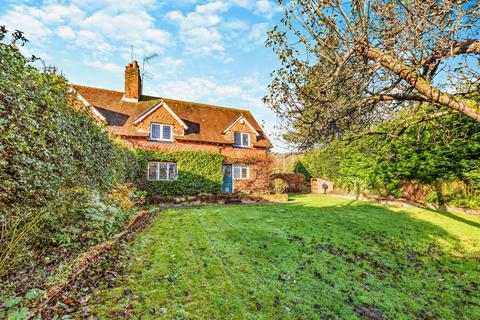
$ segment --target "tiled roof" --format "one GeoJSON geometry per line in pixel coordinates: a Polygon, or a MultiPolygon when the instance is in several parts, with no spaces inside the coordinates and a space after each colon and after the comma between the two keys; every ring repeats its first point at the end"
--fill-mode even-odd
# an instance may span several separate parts
{"type": "Polygon", "coordinates": [[[139,102],[127,102],[122,100],[123,92],[101,89],[78,85],[71,85],[87,102],[95,107],[107,120],[111,132],[117,135],[128,136],[147,136],[147,134],[142,132],[138,132],[133,122],[136,119],[155,105],[163,101],[167,104],[178,117],[183,120],[188,127],[187,133],[183,136],[176,136],[175,139],[213,143],[217,143],[232,144],[233,142],[226,139],[222,132],[231,124],[242,115],[258,132],[260,137],[256,141],[252,141],[253,146],[270,148],[272,145],[253,116],[249,111],[197,103],[150,96],[142,96],[139,102]]]}

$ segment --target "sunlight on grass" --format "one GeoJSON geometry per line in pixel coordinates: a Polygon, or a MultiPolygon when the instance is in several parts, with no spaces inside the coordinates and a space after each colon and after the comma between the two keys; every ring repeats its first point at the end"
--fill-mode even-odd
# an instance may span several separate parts
{"type": "Polygon", "coordinates": [[[159,213],[149,228],[139,235],[126,253],[130,260],[126,273],[117,288],[105,289],[98,292],[94,311],[100,319],[113,317],[126,310],[131,318],[151,319],[164,318],[225,319],[318,318],[359,319],[363,318],[378,319],[386,318],[403,319],[419,318],[470,319],[480,314],[478,241],[480,237],[479,217],[442,213],[414,208],[395,208],[331,197],[309,195],[296,197],[288,204],[245,206],[221,206],[168,210],[159,213]],[[125,287],[132,291],[132,295],[124,294],[125,287]]]}

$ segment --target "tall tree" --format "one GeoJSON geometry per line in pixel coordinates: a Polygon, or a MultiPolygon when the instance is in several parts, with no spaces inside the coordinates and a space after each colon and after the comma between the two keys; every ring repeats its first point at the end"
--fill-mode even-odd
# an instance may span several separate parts
{"type": "Polygon", "coordinates": [[[284,16],[279,24],[269,31],[267,45],[272,47],[282,62],[282,67],[275,71],[269,94],[265,99],[291,129],[286,139],[299,143],[305,148],[340,133],[363,130],[372,124],[389,119],[400,109],[410,108],[416,115],[415,121],[424,121],[453,112],[458,112],[480,122],[480,103],[471,97],[480,91],[480,61],[477,56],[480,52],[480,7],[477,0],[292,0],[285,4],[284,16]]]}

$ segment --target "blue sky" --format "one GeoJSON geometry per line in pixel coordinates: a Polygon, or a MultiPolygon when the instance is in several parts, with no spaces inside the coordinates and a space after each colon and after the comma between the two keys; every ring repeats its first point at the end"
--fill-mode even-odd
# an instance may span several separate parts
{"type": "Polygon", "coordinates": [[[26,54],[34,54],[44,59],[47,64],[57,66],[66,76],[70,82],[86,85],[124,91],[123,77],[124,67],[131,59],[131,45],[133,45],[133,57],[140,62],[143,56],[157,53],[158,57],[149,62],[146,69],[154,76],[145,80],[144,93],[159,96],[250,109],[259,122],[264,122],[267,133],[274,141],[276,120],[272,111],[262,103],[261,99],[266,94],[271,72],[278,66],[276,57],[270,48],[264,46],[265,32],[280,20],[281,10],[276,1],[264,0],[230,0],[224,1],[192,0],[161,1],[149,0],[122,0],[18,1],[0,0],[0,25],[6,25],[9,30],[19,29],[25,33],[30,42],[24,50],[26,54]]]}

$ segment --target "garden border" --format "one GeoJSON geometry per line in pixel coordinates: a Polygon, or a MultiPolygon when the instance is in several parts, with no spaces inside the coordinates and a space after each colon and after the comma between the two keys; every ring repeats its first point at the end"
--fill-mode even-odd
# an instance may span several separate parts
{"type": "Polygon", "coordinates": [[[350,194],[330,193],[326,196],[342,197],[348,199],[379,203],[392,206],[401,207],[415,207],[434,210],[437,211],[458,213],[476,215],[480,215],[480,209],[463,208],[446,206],[436,206],[429,204],[425,204],[399,198],[393,198],[371,197],[363,195],[359,196],[350,194]]]}

